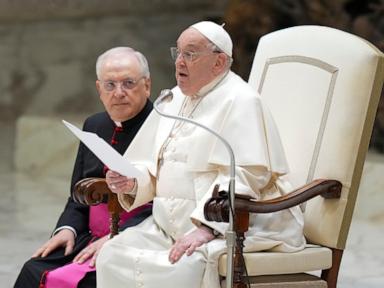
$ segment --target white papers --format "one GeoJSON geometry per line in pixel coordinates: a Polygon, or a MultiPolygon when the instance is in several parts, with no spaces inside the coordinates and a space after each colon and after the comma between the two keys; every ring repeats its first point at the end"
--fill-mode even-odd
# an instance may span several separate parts
{"type": "Polygon", "coordinates": [[[131,164],[128,159],[124,158],[103,139],[94,133],[90,132],[82,131],[72,124],[64,120],[62,121],[70,131],[82,141],[109,169],[117,172],[125,176],[132,178],[139,178],[143,174],[131,164]]]}

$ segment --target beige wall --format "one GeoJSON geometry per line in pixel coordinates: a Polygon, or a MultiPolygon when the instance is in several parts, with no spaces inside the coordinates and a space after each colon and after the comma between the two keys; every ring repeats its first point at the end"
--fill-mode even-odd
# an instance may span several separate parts
{"type": "Polygon", "coordinates": [[[156,1],[114,0],[110,1],[52,0],[26,1],[0,1],[0,88],[2,92],[0,96],[0,119],[11,118],[23,114],[55,115],[59,113],[87,113],[99,108],[94,86],[94,64],[97,56],[107,49],[116,46],[129,45],[143,52],[148,58],[153,76],[154,87],[153,94],[157,94],[161,88],[174,85],[173,64],[169,55],[169,46],[174,44],[178,34],[187,26],[201,19],[221,17],[227,1],[204,1],[200,0],[186,1],[156,1]]]}

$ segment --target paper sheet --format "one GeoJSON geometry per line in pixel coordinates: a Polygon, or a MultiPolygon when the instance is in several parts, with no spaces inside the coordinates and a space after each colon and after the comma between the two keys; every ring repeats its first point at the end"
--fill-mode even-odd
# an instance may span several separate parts
{"type": "Polygon", "coordinates": [[[100,160],[104,164],[111,170],[115,171],[125,176],[132,178],[138,178],[142,176],[142,173],[137,169],[125,158],[121,155],[114,149],[103,139],[94,133],[90,132],[83,131],[78,128],[72,124],[64,120],[62,121],[70,131],[82,141],[100,160]]]}

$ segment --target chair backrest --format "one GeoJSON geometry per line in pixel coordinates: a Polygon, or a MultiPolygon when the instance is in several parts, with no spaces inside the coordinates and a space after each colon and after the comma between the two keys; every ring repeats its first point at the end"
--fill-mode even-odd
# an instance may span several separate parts
{"type": "Polygon", "coordinates": [[[354,207],[364,162],[384,78],[383,54],[368,42],[354,35],[331,28],[319,26],[297,26],[268,34],[260,39],[250,76],[249,83],[257,89],[273,116],[280,133],[291,171],[288,177],[295,188],[316,179],[337,179],[343,184],[341,199],[327,200],[321,197],[316,197],[307,203],[305,214],[305,235],[310,242],[328,246],[333,248],[344,249],[354,207]]]}

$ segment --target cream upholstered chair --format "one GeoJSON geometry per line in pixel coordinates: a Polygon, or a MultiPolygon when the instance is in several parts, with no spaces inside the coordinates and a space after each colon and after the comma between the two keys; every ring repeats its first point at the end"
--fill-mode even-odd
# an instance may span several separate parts
{"type": "MultiPolygon", "coordinates": [[[[294,187],[308,185],[313,188],[297,192],[295,197],[288,196],[273,203],[255,203],[248,207],[244,199],[236,199],[236,210],[238,214],[248,214],[248,211],[266,212],[288,207],[320,194],[332,189],[337,193],[339,182],[343,185],[339,198],[334,198],[338,194],[327,197],[314,197],[306,203],[305,216],[305,237],[310,245],[302,251],[295,253],[282,253],[270,252],[244,253],[245,261],[249,278],[255,287],[336,287],[338,271],[343,251],[345,247],[369,140],[384,78],[384,67],[383,54],[368,42],[356,36],[332,28],[317,26],[298,26],[270,33],[261,38],[256,53],[249,82],[259,93],[271,112],[278,127],[291,171],[288,177],[294,187]],[[321,278],[301,273],[322,270],[321,278]],[[314,179],[334,179],[340,182],[324,181],[313,182],[314,179]],[[274,286],[260,283],[275,282],[274,286]],[[312,286],[305,286],[313,279],[312,286]]],[[[226,277],[226,254],[220,258],[219,274],[226,277]]],[[[235,274],[235,287],[246,287],[246,278],[235,274]]],[[[238,266],[241,261],[235,258],[235,269],[240,273],[244,272],[238,266]]],[[[207,216],[213,218],[226,216],[207,216]]],[[[238,227],[244,225],[238,222],[238,227]]]]}

